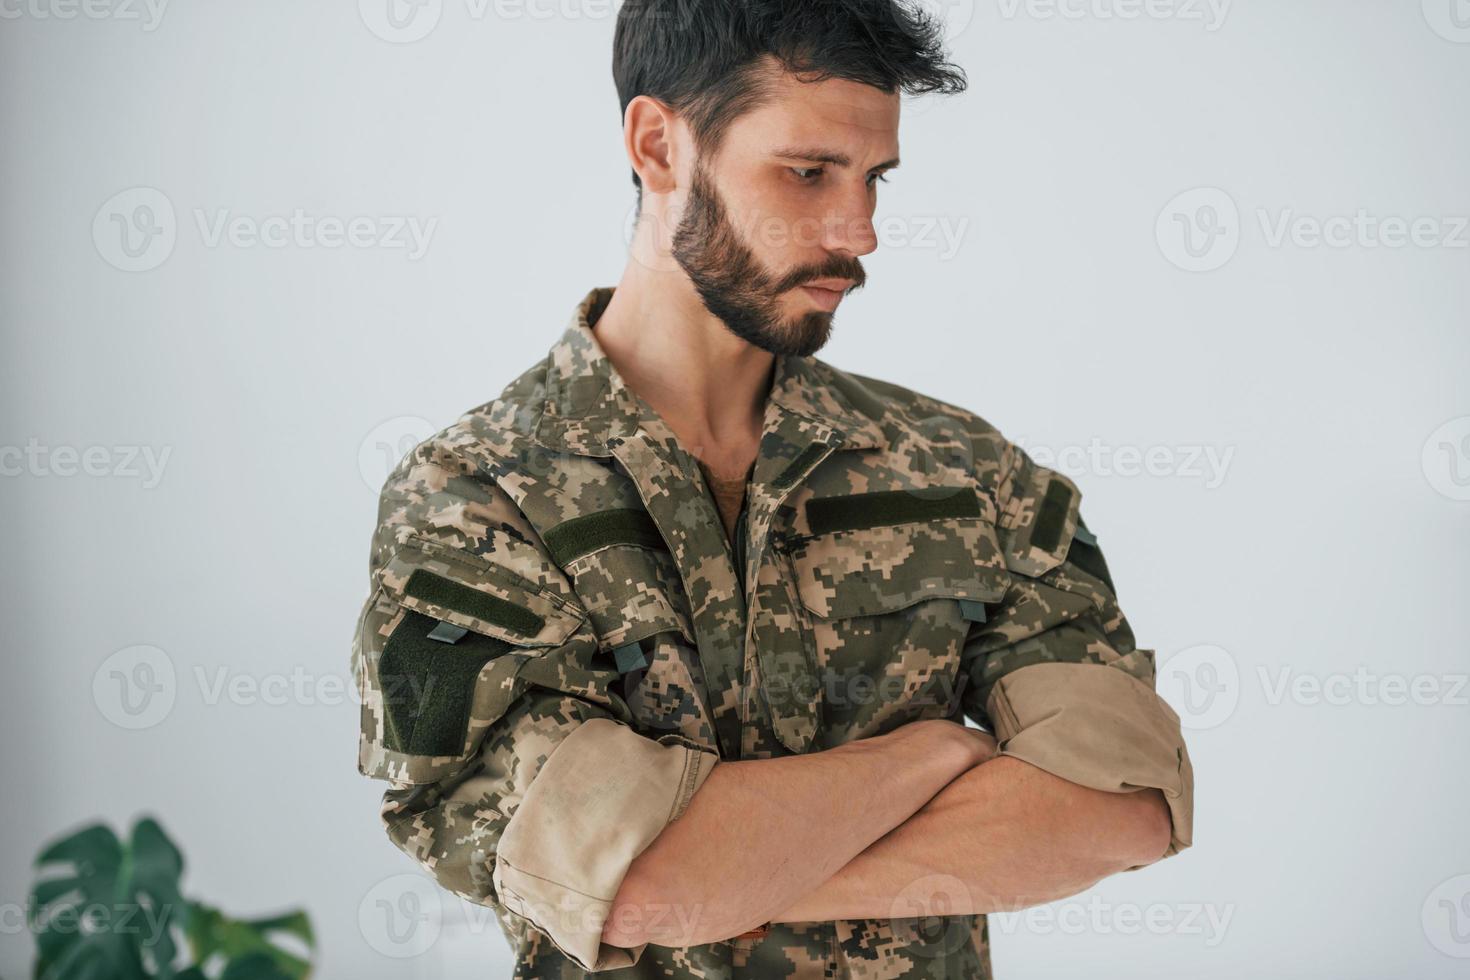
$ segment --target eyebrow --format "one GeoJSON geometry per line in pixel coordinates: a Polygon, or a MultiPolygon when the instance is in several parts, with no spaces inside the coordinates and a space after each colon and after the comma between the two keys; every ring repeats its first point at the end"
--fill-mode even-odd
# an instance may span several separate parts
{"type": "MultiPolygon", "coordinates": [[[[836,166],[847,167],[851,166],[851,159],[846,155],[836,151],[812,147],[783,147],[774,151],[774,155],[778,157],[830,164],[836,166]]],[[[896,157],[872,167],[871,171],[884,171],[896,168],[900,165],[900,158],[896,157]]]]}

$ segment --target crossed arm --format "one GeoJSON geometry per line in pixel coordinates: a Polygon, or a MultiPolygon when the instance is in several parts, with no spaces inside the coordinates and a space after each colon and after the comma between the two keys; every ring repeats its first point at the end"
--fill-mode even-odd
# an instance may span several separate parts
{"type": "Polygon", "coordinates": [[[768,921],[808,921],[990,912],[1041,903],[1080,892],[1105,876],[1162,858],[1170,840],[1170,813],[1158,789],[1113,794],[1074,784],[1012,757],[997,757],[990,736],[948,721],[927,721],[811,755],[718,764],[681,818],[669,825],[629,867],[603,931],[603,942],[616,946],[656,945],[678,947],[724,940],[768,921]]]}

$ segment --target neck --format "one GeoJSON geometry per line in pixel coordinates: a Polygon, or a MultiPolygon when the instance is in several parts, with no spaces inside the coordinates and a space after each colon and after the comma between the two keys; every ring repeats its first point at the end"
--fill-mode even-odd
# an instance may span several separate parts
{"type": "Polygon", "coordinates": [[[679,268],[660,271],[635,258],[629,264],[608,305],[593,327],[601,346],[625,382],[667,422],[685,449],[723,475],[744,472],[755,457],[774,368],[774,356],[734,335],[706,310],[693,286],[679,268]]]}

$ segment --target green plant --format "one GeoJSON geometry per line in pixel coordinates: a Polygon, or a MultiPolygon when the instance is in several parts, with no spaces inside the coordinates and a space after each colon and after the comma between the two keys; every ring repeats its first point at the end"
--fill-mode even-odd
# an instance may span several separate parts
{"type": "Polygon", "coordinates": [[[91,825],[48,845],[36,859],[38,878],[29,903],[29,924],[36,941],[38,957],[32,974],[35,980],[289,980],[302,980],[309,974],[310,962],[279,944],[283,937],[294,937],[310,954],[314,941],[308,916],[300,910],[269,918],[238,920],[180,894],[183,856],[156,821],[146,817],[135,823],[126,844],[106,825],[91,825]],[[187,947],[189,962],[181,963],[179,936],[187,947]]]}

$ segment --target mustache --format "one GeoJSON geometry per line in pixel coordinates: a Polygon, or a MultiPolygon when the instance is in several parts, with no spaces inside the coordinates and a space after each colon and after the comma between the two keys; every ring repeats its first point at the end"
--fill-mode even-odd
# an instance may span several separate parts
{"type": "Polygon", "coordinates": [[[849,293],[863,287],[866,281],[866,273],[858,259],[838,256],[822,264],[799,267],[791,271],[776,284],[772,292],[780,294],[814,280],[835,278],[852,280],[854,285],[848,289],[849,293]]]}

